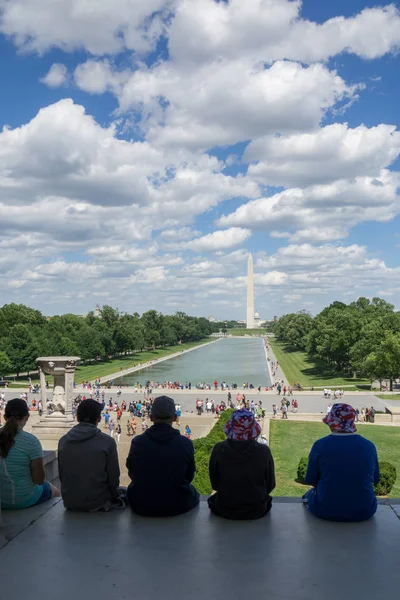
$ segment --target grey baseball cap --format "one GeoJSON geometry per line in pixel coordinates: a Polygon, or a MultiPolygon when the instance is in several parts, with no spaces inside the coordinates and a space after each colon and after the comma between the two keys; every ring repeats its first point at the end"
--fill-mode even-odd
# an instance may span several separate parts
{"type": "Polygon", "coordinates": [[[175,415],[175,404],[173,399],[169,397],[165,396],[158,396],[154,401],[151,412],[152,417],[156,419],[172,419],[175,415]]]}

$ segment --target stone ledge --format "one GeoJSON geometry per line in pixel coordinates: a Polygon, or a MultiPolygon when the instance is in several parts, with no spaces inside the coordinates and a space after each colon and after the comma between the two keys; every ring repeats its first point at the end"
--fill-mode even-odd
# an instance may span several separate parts
{"type": "MultiPolygon", "coordinates": [[[[30,523],[35,521],[38,515],[40,516],[60,500],[57,498],[41,505],[27,509],[12,511],[2,511],[0,502],[0,548],[16,535],[26,528],[30,523]]],[[[57,452],[44,450],[44,464],[46,476],[46,480],[58,487],[60,487],[57,452]]]]}
{"type": "MultiPolygon", "coordinates": [[[[353,600],[359,598],[374,600],[378,597],[394,597],[400,584],[400,573],[397,566],[400,529],[400,522],[390,506],[379,506],[377,515],[368,522],[353,524],[331,523],[316,519],[296,502],[275,503],[270,514],[261,520],[246,522],[226,521],[210,514],[205,503],[186,515],[168,519],[148,519],[135,516],[129,510],[93,515],[66,512],[61,502],[35,521],[0,551],[0,563],[6,574],[12,572],[16,564],[30,564],[40,547],[40,568],[29,569],[29,600],[41,600],[55,589],[59,600],[90,597],[99,600],[119,600],[135,595],[142,600],[188,597],[192,600],[218,600],[225,598],[240,600],[257,597],[278,600],[353,600]]],[[[18,600],[26,595],[27,579],[19,577],[2,579],[2,590],[7,600],[18,600]]]]}

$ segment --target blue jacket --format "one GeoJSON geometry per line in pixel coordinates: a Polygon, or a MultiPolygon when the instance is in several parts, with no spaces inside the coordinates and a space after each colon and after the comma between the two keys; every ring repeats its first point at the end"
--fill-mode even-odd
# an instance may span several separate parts
{"type": "Polygon", "coordinates": [[[308,503],[309,509],[315,516],[332,521],[360,521],[367,520],[375,514],[377,507],[377,501],[374,493],[373,484],[379,482],[380,477],[377,452],[374,444],[368,440],[357,434],[332,434],[315,442],[310,453],[307,472],[305,482],[315,487],[308,496],[308,503]]]}
{"type": "Polygon", "coordinates": [[[145,432],[132,440],[130,452],[128,456],[126,465],[132,482],[128,489],[128,498],[131,506],[135,513],[146,516],[171,516],[186,513],[199,503],[199,495],[191,483],[195,474],[194,446],[190,440],[181,435],[179,431],[168,424],[162,423],[156,423],[145,432]]]}

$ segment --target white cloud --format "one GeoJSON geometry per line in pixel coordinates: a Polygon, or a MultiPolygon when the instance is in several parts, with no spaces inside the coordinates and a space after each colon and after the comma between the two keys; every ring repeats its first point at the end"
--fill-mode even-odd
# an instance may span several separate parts
{"type": "MultiPolygon", "coordinates": [[[[342,123],[327,125],[363,97],[364,85],[346,79],[342,56],[335,72],[325,60],[348,52],[367,60],[398,51],[400,38],[400,14],[394,5],[365,10],[349,18],[338,17],[317,25],[301,17],[301,2],[284,0],[170,0],[12,0],[0,0],[0,32],[9,36],[20,50],[36,52],[35,60],[52,48],[78,52],[83,64],[56,62],[41,81],[54,89],[69,83],[90,94],[112,93],[120,105],[112,125],[102,125],[69,98],[43,109],[28,123],[0,131],[0,270],[3,276],[0,300],[30,303],[83,313],[99,298],[128,311],[167,307],[213,314],[213,306],[220,306],[221,316],[240,316],[239,306],[245,307],[247,242],[254,230],[267,231],[272,238],[289,240],[269,257],[260,234],[251,239],[258,259],[255,272],[257,308],[263,317],[308,304],[317,307],[330,299],[386,290],[396,299],[400,286],[399,271],[359,246],[323,243],[348,237],[353,226],[366,221],[386,221],[399,214],[399,174],[388,170],[399,155],[400,135],[393,125],[361,126],[353,109],[352,127],[342,123]],[[242,161],[238,148],[226,149],[226,162],[203,152],[215,146],[224,147],[238,142],[247,147],[242,161]],[[154,49],[161,35],[165,36],[169,58],[144,54],[154,49]],[[207,234],[209,221],[224,213],[216,222],[221,229],[207,234]]],[[[364,78],[370,87],[381,74],[375,62],[373,77],[364,78]]],[[[373,123],[382,119],[376,106],[373,123]]]]}
{"type": "Polygon", "coordinates": [[[251,234],[251,230],[233,227],[223,231],[216,231],[186,243],[184,247],[199,252],[211,252],[219,250],[231,248],[242,244],[251,234]]]}
{"type": "Polygon", "coordinates": [[[177,241],[184,240],[195,237],[199,236],[201,232],[193,229],[189,227],[181,227],[176,229],[172,228],[163,230],[160,234],[160,236],[163,240],[172,241],[177,241]]]}
{"type": "Polygon", "coordinates": [[[326,60],[330,57],[345,52],[351,53],[367,59],[377,58],[389,52],[394,52],[400,47],[400,13],[394,4],[384,7],[368,8],[351,18],[337,17],[320,24],[305,20],[300,17],[302,3],[298,1],[280,0],[232,0],[228,3],[209,0],[183,0],[177,4],[176,16],[170,25],[169,44],[172,57],[178,61],[196,63],[209,62],[221,56],[235,59],[239,56],[249,56],[264,61],[285,59],[298,60],[305,63],[326,60]]]}
{"type": "Polygon", "coordinates": [[[308,62],[321,61],[343,52],[352,53],[367,59],[379,57],[400,47],[400,14],[394,4],[383,7],[368,8],[350,18],[336,17],[321,24],[317,24],[301,18],[301,1],[287,0],[232,0],[228,3],[211,0],[99,0],[95,3],[72,0],[68,2],[61,0],[0,0],[0,32],[13,38],[17,46],[25,50],[43,52],[55,47],[68,51],[83,49],[96,56],[121,52],[125,49],[143,52],[151,50],[162,34],[168,38],[170,54],[174,60],[198,64],[211,61],[222,56],[234,59],[245,56],[264,61],[286,59],[308,62]]]}
{"type": "Polygon", "coordinates": [[[255,275],[255,281],[256,285],[271,286],[278,286],[284,283],[288,279],[288,275],[286,273],[278,271],[271,271],[264,274],[259,274],[255,275]]]}
{"type": "Polygon", "coordinates": [[[147,70],[143,69],[136,71],[117,93],[121,112],[133,109],[141,111],[145,116],[151,111],[152,117],[144,120],[148,139],[159,145],[199,148],[224,145],[278,131],[285,133],[307,131],[318,126],[324,114],[339,102],[347,98],[354,98],[359,86],[349,85],[335,72],[320,64],[305,67],[298,63],[278,61],[268,68],[245,59],[227,61],[222,59],[187,72],[172,63],[163,63],[147,70]],[[165,99],[169,103],[161,108],[160,99],[165,99]]]}
{"type": "Polygon", "coordinates": [[[13,38],[17,46],[25,50],[43,52],[55,47],[68,51],[84,49],[95,55],[100,55],[118,52],[126,48],[141,51],[146,51],[152,48],[164,29],[161,20],[155,13],[168,6],[169,2],[162,0],[97,0],[93,2],[82,0],[10,0],[0,0],[0,32],[13,38]]]}
{"type": "Polygon", "coordinates": [[[301,238],[313,241],[313,235],[320,239],[336,239],[347,236],[350,229],[359,223],[367,221],[388,221],[400,213],[400,197],[397,192],[400,174],[382,170],[379,177],[359,177],[349,180],[339,180],[330,184],[313,186],[304,189],[292,188],[268,197],[253,200],[242,205],[234,212],[219,219],[218,225],[222,227],[232,226],[263,230],[270,230],[275,232],[280,229],[284,231],[292,231],[292,239],[301,238]]]}
{"type": "Polygon", "coordinates": [[[394,162],[400,153],[400,135],[395,126],[385,125],[368,128],[363,125],[351,130],[347,124],[336,123],[310,133],[296,134],[288,136],[271,136],[253,140],[245,150],[244,161],[261,161],[249,166],[248,174],[265,185],[292,187],[293,186],[306,186],[359,176],[379,176],[381,170],[394,162]]]}
{"type": "Polygon", "coordinates": [[[59,63],[54,63],[51,67],[49,71],[40,81],[46,85],[51,88],[57,88],[63,86],[67,84],[69,80],[67,67],[63,64],[59,63]]]}
{"type": "Polygon", "coordinates": [[[293,270],[297,271],[299,268],[314,269],[321,267],[327,266],[332,262],[352,262],[356,263],[364,259],[366,255],[366,248],[355,244],[350,246],[339,246],[331,244],[327,244],[322,246],[316,246],[309,243],[304,244],[292,244],[288,246],[280,248],[275,254],[267,258],[261,258],[256,261],[257,268],[267,268],[269,269],[284,268],[289,271],[293,270]]]}
{"type": "Polygon", "coordinates": [[[285,303],[299,302],[298,301],[302,298],[301,294],[284,294],[283,299],[285,303]]]}
{"type": "Polygon", "coordinates": [[[99,61],[93,60],[89,60],[77,66],[74,72],[74,79],[77,86],[84,91],[95,94],[101,94],[107,91],[112,91],[118,94],[118,90],[129,78],[129,72],[125,71],[119,71],[114,68],[108,60],[99,61]]]}
{"type": "Polygon", "coordinates": [[[168,272],[163,266],[159,266],[155,267],[150,267],[142,270],[138,270],[135,275],[130,278],[130,283],[143,283],[148,284],[159,283],[163,281],[167,278],[168,272]]]}

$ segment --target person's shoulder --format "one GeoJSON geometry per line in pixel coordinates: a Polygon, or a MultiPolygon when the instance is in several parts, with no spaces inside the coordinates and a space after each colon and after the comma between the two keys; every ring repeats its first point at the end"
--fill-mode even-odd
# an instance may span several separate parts
{"type": "Polygon", "coordinates": [[[111,448],[117,445],[115,441],[110,435],[103,432],[99,429],[98,430],[96,434],[93,438],[94,439],[101,442],[107,447],[111,448]]]}
{"type": "Polygon", "coordinates": [[[217,452],[222,451],[227,448],[229,448],[229,445],[228,440],[224,440],[219,442],[218,442],[214,445],[213,450],[213,452],[217,452]]]}
{"type": "Polygon", "coordinates": [[[175,441],[183,446],[183,447],[192,448],[194,447],[193,444],[192,440],[191,440],[184,435],[183,435],[178,432],[179,434],[174,437],[175,441]]]}
{"type": "Polygon", "coordinates": [[[335,443],[335,436],[328,434],[328,435],[321,438],[315,441],[313,445],[313,448],[317,450],[331,443],[335,443]]]}
{"type": "Polygon", "coordinates": [[[353,436],[356,441],[357,439],[357,443],[362,446],[369,449],[370,450],[375,452],[376,448],[375,444],[371,441],[367,439],[360,434],[353,436]]]}
{"type": "Polygon", "coordinates": [[[20,443],[30,445],[40,445],[40,441],[39,440],[34,434],[21,430],[17,439],[20,443]]]}

